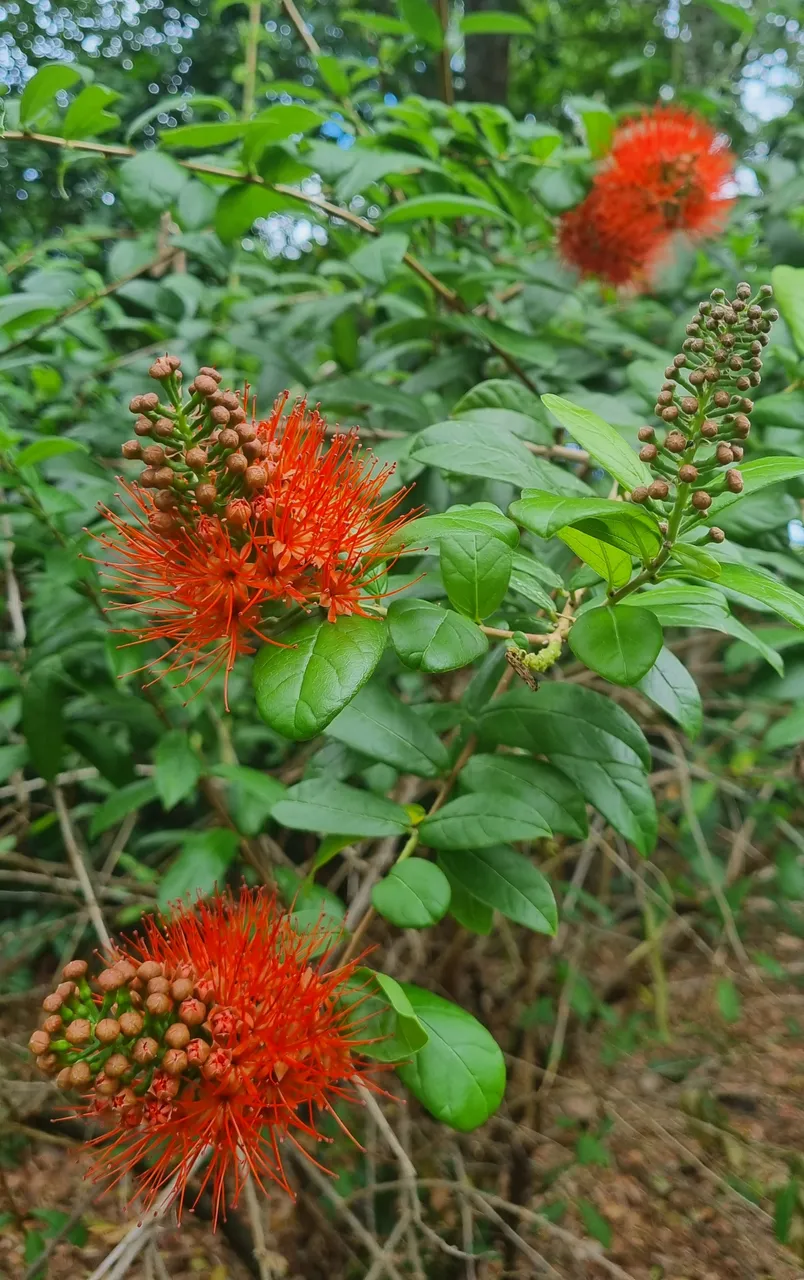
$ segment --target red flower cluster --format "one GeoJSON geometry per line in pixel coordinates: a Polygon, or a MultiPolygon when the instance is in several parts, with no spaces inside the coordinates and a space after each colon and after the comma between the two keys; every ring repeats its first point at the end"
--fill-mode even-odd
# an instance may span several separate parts
{"type": "Polygon", "coordinates": [[[122,596],[149,619],[132,642],[167,640],[170,648],[156,662],[168,662],[167,671],[184,673],[183,683],[225,667],[227,679],[238,653],[254,652],[254,640],[272,641],[263,631],[265,610],[278,603],[325,609],[331,623],[341,615],[366,614],[365,605],[380,594],[367,592],[378,576],[388,537],[412,516],[404,515],[385,523],[405,492],[380,498],[392,467],[381,467],[359,446],[356,431],[327,436],[327,423],[301,400],[286,414],[287,393],[278,400],[269,419],[247,421],[244,398],[218,390],[219,374],[208,368],[191,384],[192,399],[185,405],[178,391],[178,361],[164,356],[150,371],[172,394],[173,404],[161,404],[154,393],[132,400],[138,437],[122,446],[124,455],[147,463],[136,486],[127,487],[133,524],[104,508],[116,535],[97,538],[115,557],[104,563],[110,591],[122,596]]]}
{"type": "Polygon", "coordinates": [[[304,1153],[297,1136],[320,1141],[315,1112],[322,1109],[336,1118],[333,1101],[352,1097],[365,1068],[355,1033],[354,1007],[339,1001],[360,960],[327,971],[327,954],[315,956],[327,939],[322,929],[300,935],[264,890],[243,890],[237,899],[224,895],[180,912],[167,922],[145,921],[145,935],[128,950],[122,948],[90,988],[84,962],[68,964],[64,981],[44,1003],[48,1018],[29,1043],[39,1066],[66,1088],[92,1095],[86,1110],[112,1121],[93,1173],[118,1178],[144,1164],[138,1189],[147,1210],[168,1183],[181,1210],[191,1171],[203,1155],[208,1156],[198,1192],[210,1187],[215,1220],[225,1211],[229,1189],[234,1204],[249,1172],[262,1187],[267,1178],[291,1193],[282,1169],[280,1146],[286,1139],[304,1153]]]}
{"type": "Polygon", "coordinates": [[[652,272],[668,251],[672,233],[680,231],[696,237],[709,234],[722,227],[729,205],[722,192],[734,165],[734,157],[712,128],[697,116],[677,108],[661,107],[625,123],[615,131],[610,153],[596,176],[591,190],[583,203],[563,216],[559,225],[559,248],[566,261],[585,275],[594,275],[614,285],[646,286],[652,272]]]}

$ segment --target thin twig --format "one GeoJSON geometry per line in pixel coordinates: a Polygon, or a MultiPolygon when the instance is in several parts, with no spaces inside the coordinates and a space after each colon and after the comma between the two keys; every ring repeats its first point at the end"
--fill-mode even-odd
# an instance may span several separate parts
{"type": "Polygon", "coordinates": [[[259,1274],[260,1280],[273,1280],[274,1272],[270,1262],[270,1253],[267,1247],[261,1205],[255,1189],[253,1177],[248,1172],[244,1182],[244,1197],[253,1239],[253,1252],[259,1274]]]}
{"type": "Polygon", "coordinates": [[[282,0],[283,7],[309,51],[316,59],[321,53],[321,49],[301,15],[293,0],[282,0]]]}
{"type": "MultiPolygon", "coordinates": [[[[334,1188],[331,1182],[311,1161],[303,1160],[291,1153],[298,1162],[298,1166],[304,1174],[333,1205],[339,1215],[342,1216],[356,1236],[371,1254],[374,1260],[380,1262],[393,1280],[404,1280],[400,1272],[375,1239],[368,1231],[363,1224],[349,1208],[344,1199],[334,1188]]],[[[91,1277],[90,1280],[101,1280],[101,1277],[91,1277]]]]}
{"type": "Polygon", "coordinates": [[[62,837],[70,862],[81,888],[86,904],[89,916],[101,945],[110,953],[114,950],[111,938],[106,927],[84,859],[71,824],[70,816],[61,789],[55,784],[52,791],[62,837]]]}

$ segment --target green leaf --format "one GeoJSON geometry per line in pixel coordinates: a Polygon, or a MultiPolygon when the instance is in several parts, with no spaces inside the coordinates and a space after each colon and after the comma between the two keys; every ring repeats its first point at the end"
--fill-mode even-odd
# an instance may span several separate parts
{"type": "Polygon", "coordinates": [[[401,928],[425,928],[438,922],[448,912],[450,901],[450,886],[445,874],[434,864],[418,857],[410,857],[392,868],[389,874],[375,884],[372,890],[372,903],[376,911],[387,920],[401,928]]]}
{"type": "Polygon", "coordinates": [[[191,747],[187,734],[181,730],[172,730],[162,737],[156,750],[154,779],[159,797],[165,810],[169,810],[189,795],[193,793],[201,773],[201,763],[196,753],[191,747]]]}
{"type": "MultiPolygon", "coordinates": [[[[481,217],[486,220],[491,219],[502,222],[512,222],[510,216],[504,209],[481,198],[459,193],[435,192],[409,198],[403,203],[391,206],[383,215],[382,221],[385,225],[402,223],[424,219],[432,219],[438,221],[468,217],[481,217]]],[[[427,4],[427,0],[420,1],[427,4]]]]}
{"type": "Polygon", "coordinates": [[[504,845],[495,847],[442,852],[439,858],[452,878],[463,886],[475,898],[517,923],[538,933],[554,935],[559,923],[554,895],[547,879],[533,865],[529,858],[504,845]]]}
{"type": "Polygon", "coordinates": [[[310,876],[312,877],[316,871],[331,861],[344,849],[355,842],[356,837],[349,835],[331,835],[325,837],[321,842],[311,865],[310,876]]]}
{"type": "Polygon", "coordinates": [[[462,850],[485,847],[506,842],[527,841],[551,835],[551,831],[539,812],[528,801],[521,801],[509,792],[473,792],[450,801],[420,825],[419,830],[422,843],[438,850],[462,850]]]}
{"type": "Polygon", "coordinates": [[[739,5],[728,0],[701,0],[707,7],[738,30],[744,38],[749,38],[753,33],[755,25],[755,19],[744,9],[739,5]]]}
{"type": "Polygon", "coordinates": [[[374,34],[408,36],[413,34],[410,25],[404,20],[383,14],[349,9],[340,12],[340,20],[358,25],[374,34]]]}
{"type": "Polygon", "coordinates": [[[389,608],[387,619],[391,642],[398,655],[407,666],[431,673],[451,670],[466,666],[485,654],[488,649],[488,638],[474,623],[458,614],[427,601],[403,599],[393,601],[389,608]]]}
{"type": "Polygon", "coordinates": [[[623,835],[632,841],[640,852],[649,853],[655,844],[657,819],[654,801],[646,776],[651,760],[650,749],[639,727],[624,710],[603,694],[564,682],[543,682],[538,695],[524,689],[505,694],[489,705],[480,718],[480,736],[482,746],[503,744],[547,755],[552,763],[572,780],[584,796],[623,835]]]}
{"type": "Polygon", "coordinates": [[[655,613],[662,626],[695,627],[719,631],[744,640],[759,652],[782,675],[784,667],[781,657],[757,635],[729,614],[725,598],[716,588],[688,585],[680,586],[667,581],[622,600],[622,607],[643,607],[655,613]]]}
{"type": "Polygon", "coordinates": [[[394,836],[404,834],[410,827],[408,815],[403,807],[381,796],[335,781],[312,779],[289,788],[284,797],[275,804],[272,814],[275,823],[289,828],[326,834],[339,834],[366,837],[394,836]]]}
{"type": "Polygon", "coordinates": [[[68,108],[63,124],[63,136],[70,139],[87,139],[101,134],[120,124],[120,118],[116,113],[105,111],[106,106],[121,97],[120,93],[98,84],[91,84],[86,86],[68,108]]]}
{"type": "Polygon", "coordinates": [[[473,897],[463,885],[453,878],[443,864],[440,854],[437,862],[445,872],[449,881],[451,890],[450,913],[461,926],[481,936],[488,936],[493,926],[493,910],[484,903],[473,897]]]}
{"type": "Polygon", "coordinates": [[[222,241],[227,243],[248,232],[256,220],[274,213],[298,209],[298,202],[266,186],[235,185],[229,188],[217,203],[214,218],[215,231],[222,241]]]}
{"type": "Polygon", "coordinates": [[[424,719],[378,682],[367,684],[327,728],[327,735],[333,737],[365,755],[390,765],[401,771],[429,778],[436,778],[448,768],[449,760],[446,748],[424,719]]]}
{"type": "Polygon", "coordinates": [[[791,1176],[786,1185],[777,1192],[776,1197],[774,1221],[774,1233],[777,1239],[783,1244],[787,1243],[799,1201],[799,1182],[797,1178],[791,1176]]]}
{"type": "Polygon", "coordinates": [[[419,39],[435,50],[439,50],[443,47],[444,37],[439,17],[429,0],[397,0],[401,16],[419,39]]]}
{"type": "Polygon", "coordinates": [[[538,34],[532,24],[520,14],[501,11],[485,11],[465,15],[460,21],[460,30],[464,36],[485,35],[527,35],[534,37],[538,34]]]}
{"type": "Polygon", "coordinates": [[[461,421],[450,420],[427,428],[417,436],[411,449],[411,458],[452,473],[513,484],[519,489],[524,485],[541,486],[543,477],[539,461],[532,455],[523,442],[512,434],[490,433],[483,423],[471,420],[461,421]]]}
{"type": "Polygon", "coordinates": [[[174,203],[188,179],[187,171],[180,167],[172,158],[154,150],[142,152],[122,164],[118,171],[119,189],[125,203],[135,211],[165,211],[174,203]]]}
{"type": "Polygon", "coordinates": [[[797,746],[804,741],[804,707],[800,706],[773,724],[768,730],[762,743],[766,750],[773,751],[793,746],[797,746]]]}
{"type": "Polygon", "coordinates": [[[31,129],[40,115],[48,108],[58,92],[69,88],[81,78],[81,73],[75,68],[62,63],[42,66],[27,83],[20,100],[19,115],[21,129],[31,129]]]}
{"type": "Polygon", "coordinates": [[[276,778],[259,770],[238,764],[224,764],[216,765],[207,771],[213,776],[221,778],[227,782],[230,813],[239,831],[246,835],[256,835],[262,830],[275,805],[286,793],[287,787],[276,778]]]}
{"type": "Polygon", "coordinates": [[[342,98],[348,96],[350,88],[348,77],[338,57],[330,55],[317,54],[316,59],[316,66],[326,85],[335,96],[342,98]]]}
{"type": "Polygon", "coordinates": [[[718,1009],[724,1020],[730,1023],[739,1021],[742,1010],[741,999],[737,988],[730,978],[720,978],[716,986],[716,997],[718,1009]]]}
{"type": "Polygon", "coordinates": [[[749,462],[739,468],[745,485],[741,494],[727,492],[715,497],[706,517],[712,519],[747,495],[756,493],[769,486],[791,480],[804,473],[804,459],[796,457],[764,457],[749,462]]]}
{"type": "Polygon", "coordinates": [[[612,591],[624,585],[629,581],[632,571],[632,559],[628,553],[578,529],[566,527],[557,531],[557,536],[573,551],[575,555],[606,580],[612,591]]]}
{"type": "Polygon", "coordinates": [[[799,354],[804,355],[804,269],[781,265],[773,268],[771,275],[771,280],[777,305],[788,327],[799,354]]]}
{"type": "Polygon", "coordinates": [[[301,880],[289,866],[274,866],[273,872],[280,894],[291,911],[290,919],[296,932],[316,934],[318,941],[314,954],[328,950],[338,938],[344,935],[345,907],[340,899],[328,889],[309,880],[301,880]]]}
{"type": "Polygon", "coordinates": [[[605,104],[594,99],[579,97],[570,97],[565,106],[579,117],[583,125],[587,145],[594,159],[599,159],[609,152],[615,123],[613,115],[605,104]]]}
{"type": "Polygon", "coordinates": [[[697,545],[685,543],[678,543],[674,546],[671,559],[676,561],[691,575],[713,581],[717,581],[721,576],[721,563],[710,553],[697,545]]]}
{"type": "Polygon", "coordinates": [[[512,550],[508,544],[490,533],[466,531],[452,535],[442,540],[440,546],[440,564],[442,577],[450,602],[456,610],[478,622],[493,613],[504,599],[509,583],[512,565],[512,550]]]}
{"type": "Polygon", "coordinates": [[[373,971],[373,977],[397,1015],[400,1022],[404,1024],[406,1038],[415,1053],[426,1044],[429,1037],[423,1025],[417,1016],[409,999],[402,985],[390,976],[378,971],[373,971]]]}
{"type": "Polygon", "coordinates": [[[611,1246],[613,1232],[610,1225],[591,1201],[579,1197],[577,1203],[581,1218],[588,1232],[607,1249],[611,1246]]]}
{"type": "Polygon", "coordinates": [[[63,701],[65,696],[59,668],[54,660],[46,660],[35,667],[31,672],[22,692],[22,727],[32,762],[37,772],[48,781],[53,782],[61,767],[64,747],[63,701]]]}
{"type": "Polygon", "coordinates": [[[90,835],[93,839],[106,830],[119,823],[129,814],[153,801],[157,795],[156,782],[150,778],[136,781],[112,793],[94,812],[90,825],[90,835]]]}
{"type": "Polygon", "coordinates": [[[522,552],[514,552],[509,586],[511,590],[521,595],[551,616],[555,616],[557,607],[545,588],[545,582],[551,590],[561,589],[560,579],[555,583],[557,576],[550,571],[545,575],[544,568],[534,557],[522,552]]]}
{"type": "Polygon", "coordinates": [[[275,730],[291,740],[306,740],[321,732],[350,701],[370,678],[380,659],[386,642],[386,628],[382,622],[356,616],[341,618],[335,625],[325,621],[309,621],[282,636],[287,649],[265,644],[254,663],[254,684],[257,707],[262,718],[275,730]]]}
{"type": "Polygon", "coordinates": [[[478,503],[470,506],[453,506],[446,512],[422,517],[412,521],[396,532],[383,546],[388,552],[407,551],[414,554],[440,545],[443,540],[457,534],[476,532],[493,535],[514,549],[519,543],[519,532],[515,524],[491,503],[478,503]]]}
{"type": "Polygon", "coordinates": [[[45,437],[37,440],[21,450],[14,460],[18,467],[32,466],[54,457],[77,452],[88,453],[87,447],[83,442],[63,437],[45,437]]]}
{"type": "Polygon", "coordinates": [[[796,627],[804,628],[804,596],[795,591],[777,578],[761,569],[737,562],[722,562],[721,567],[720,585],[752,600],[756,600],[769,607],[796,627]]]}
{"type": "Polygon", "coordinates": [[[459,775],[460,784],[471,790],[509,795],[531,808],[547,829],[576,838],[585,838],[588,828],[585,802],[580,792],[568,778],[551,765],[521,756],[476,753],[472,756],[459,775]]]}
{"type": "Polygon", "coordinates": [[[643,509],[632,504],[599,498],[565,497],[538,489],[525,489],[521,498],[510,505],[509,514],[516,522],[542,538],[549,538],[565,527],[581,525],[581,529],[640,558],[653,558],[662,545],[656,521],[643,509]]]}
{"type": "Polygon", "coordinates": [[[453,1003],[412,984],[402,984],[414,1010],[428,1034],[429,1040],[411,1063],[398,1066],[397,1071],[404,1084],[436,1119],[462,1132],[469,1132],[480,1126],[495,1112],[501,1101],[505,1087],[505,1066],[502,1052],[487,1030],[471,1015],[453,1003]]]}
{"type": "Polygon", "coordinates": [[[509,411],[526,416],[539,425],[547,421],[539,397],[513,380],[497,378],[484,381],[475,385],[456,402],[450,414],[452,418],[459,419],[474,411],[487,409],[509,411]]]}
{"type": "Polygon", "coordinates": [[[348,260],[358,273],[373,284],[384,285],[389,281],[401,264],[409,245],[409,236],[400,232],[388,232],[369,240],[350,255],[348,260]]]}
{"type": "Polygon", "coordinates": [[[698,688],[689,672],[671,650],[663,647],[654,665],[636,686],[651,702],[682,727],[690,741],[694,741],[700,732],[703,721],[703,706],[698,688]]]}
{"type": "Polygon", "coordinates": [[[558,396],[548,394],[542,396],[543,403],[575,440],[627,490],[651,483],[652,475],[646,464],[642,462],[616,429],[592,412],[558,396]]]}
{"type": "Polygon", "coordinates": [[[238,850],[239,838],[237,833],[228,828],[209,828],[203,831],[193,832],[184,840],[181,851],[170,865],[160,881],[157,899],[160,909],[164,911],[174,902],[188,897],[192,900],[199,896],[206,896],[223,886],[226,873],[238,850]]]}
{"type": "Polygon", "coordinates": [[[616,606],[603,606],[586,610],[576,620],[569,633],[569,644],[575,656],[593,671],[615,684],[629,686],[636,684],[650,670],[664,645],[661,625],[655,615],[646,610],[626,609],[616,606]]]}
{"type": "Polygon", "coordinates": [[[421,1050],[429,1039],[428,1033],[419,1019],[401,985],[389,976],[361,966],[348,983],[340,999],[343,1005],[354,1008],[356,1036],[361,1040],[361,1052],[374,1060],[385,1063],[395,1063],[409,1059],[421,1050]]]}
{"type": "Polygon", "coordinates": [[[201,150],[233,142],[244,137],[250,127],[249,122],[244,120],[202,122],[182,126],[169,130],[164,130],[160,136],[160,146],[164,149],[184,149],[201,150]]]}

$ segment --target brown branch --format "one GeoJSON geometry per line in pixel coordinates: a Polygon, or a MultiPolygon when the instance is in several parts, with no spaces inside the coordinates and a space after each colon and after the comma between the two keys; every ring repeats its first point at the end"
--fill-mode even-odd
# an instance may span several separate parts
{"type": "Polygon", "coordinates": [[[447,37],[449,22],[449,0],[435,0],[437,13],[439,18],[443,35],[443,41],[439,56],[439,66],[443,101],[451,107],[455,102],[454,88],[447,37]]]}
{"type": "Polygon", "coordinates": [[[311,54],[317,58],[321,53],[320,47],[305,23],[293,0],[282,0],[282,4],[288,16],[311,54]]]}
{"type": "Polygon", "coordinates": [[[69,813],[62,792],[58,786],[53,786],[52,791],[63,841],[72,867],[81,887],[88,913],[98,938],[104,949],[111,953],[113,949],[111,938],[106,927],[84,859],[71,824],[69,813]]]}

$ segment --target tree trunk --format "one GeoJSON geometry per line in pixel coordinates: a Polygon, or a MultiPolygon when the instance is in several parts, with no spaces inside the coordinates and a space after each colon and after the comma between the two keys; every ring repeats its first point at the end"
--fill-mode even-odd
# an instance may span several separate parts
{"type": "MultiPolygon", "coordinates": [[[[466,52],[465,87],[462,96],[470,101],[506,104],[508,93],[508,81],[510,37],[499,35],[474,35],[466,38],[465,46],[466,52]]],[[[506,10],[511,7],[505,0],[464,0],[464,11],[467,16],[478,12],[506,10]]]]}

